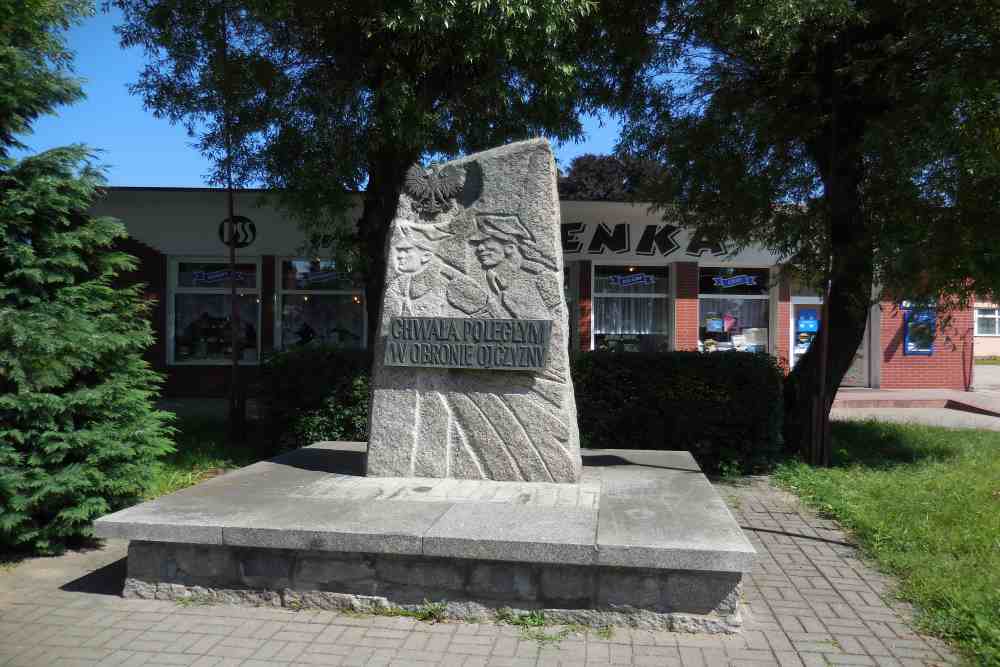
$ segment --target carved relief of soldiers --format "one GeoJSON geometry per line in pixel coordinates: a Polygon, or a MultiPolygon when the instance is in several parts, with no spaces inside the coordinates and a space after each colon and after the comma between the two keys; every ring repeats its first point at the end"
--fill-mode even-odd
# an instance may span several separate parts
{"type": "Polygon", "coordinates": [[[480,214],[476,219],[477,230],[468,240],[473,244],[476,257],[484,271],[487,291],[487,303],[477,316],[497,318],[534,319],[550,319],[562,305],[557,277],[553,274],[555,266],[535,245],[531,234],[515,215],[480,214]]]}
{"type": "Polygon", "coordinates": [[[486,295],[484,290],[458,271],[443,264],[436,254],[436,247],[438,242],[453,235],[448,231],[436,225],[423,225],[397,219],[398,237],[392,248],[397,277],[387,286],[388,303],[395,304],[394,315],[422,317],[470,314],[482,309],[486,302],[486,295]]]}

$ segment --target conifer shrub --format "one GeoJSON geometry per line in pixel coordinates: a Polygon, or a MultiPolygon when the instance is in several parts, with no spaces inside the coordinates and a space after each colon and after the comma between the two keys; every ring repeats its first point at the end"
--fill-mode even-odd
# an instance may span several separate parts
{"type": "Polygon", "coordinates": [[[91,536],[93,519],[136,502],[152,479],[159,457],[171,450],[170,415],[153,408],[160,378],[140,356],[154,340],[140,286],[114,285],[116,275],[135,268],[135,259],[113,248],[115,241],[125,236],[124,226],[113,219],[86,215],[103,181],[83,146],[55,149],[18,162],[0,155],[0,549],[56,553],[91,536]]]}

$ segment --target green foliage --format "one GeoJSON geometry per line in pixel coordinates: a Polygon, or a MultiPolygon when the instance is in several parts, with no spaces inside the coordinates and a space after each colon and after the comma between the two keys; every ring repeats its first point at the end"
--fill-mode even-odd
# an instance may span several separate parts
{"type": "Polygon", "coordinates": [[[781,454],[782,396],[782,374],[772,357],[763,354],[678,352],[659,354],[593,352],[579,355],[573,361],[572,367],[581,437],[586,447],[689,450],[707,472],[751,472],[766,467],[781,454]]]}
{"type": "Polygon", "coordinates": [[[874,2],[795,0],[665,0],[655,34],[659,45],[631,105],[623,133],[622,150],[656,161],[662,169],[647,194],[673,220],[679,220],[705,237],[730,240],[733,249],[759,245],[776,253],[804,282],[815,287],[831,281],[824,326],[830,341],[825,373],[819,372],[820,345],[814,345],[794,367],[787,389],[786,441],[805,446],[811,441],[809,415],[824,376],[827,394],[834,392],[852,364],[865,329],[874,284],[886,290],[888,298],[938,301],[940,312],[1000,289],[1000,239],[994,230],[1000,195],[1000,30],[995,3],[951,3],[947,7],[925,0],[874,2]]]}
{"type": "Polygon", "coordinates": [[[24,147],[16,136],[30,132],[32,123],[39,116],[50,113],[58,106],[76,101],[83,96],[79,81],[71,76],[71,53],[66,48],[63,31],[93,13],[93,3],[88,0],[16,0],[0,3],[0,158],[7,157],[9,147],[24,147]]]}
{"type": "Polygon", "coordinates": [[[834,468],[814,468],[801,463],[790,463],[780,466],[774,479],[850,529],[880,566],[901,579],[900,596],[916,604],[919,610],[918,622],[923,629],[956,643],[973,661],[986,665],[1000,664],[1000,459],[1000,433],[982,430],[953,430],[933,427],[872,422],[858,423],[833,423],[834,468]]]}
{"type": "Polygon", "coordinates": [[[565,200],[592,201],[613,201],[620,202],[641,200],[644,187],[655,181],[657,164],[650,160],[628,156],[621,156],[585,154],[577,157],[571,161],[567,174],[559,179],[558,186],[560,199],[565,200]]]}
{"type": "Polygon", "coordinates": [[[257,389],[263,417],[271,432],[272,444],[275,451],[306,446],[318,440],[342,440],[367,441],[367,415],[369,399],[367,377],[371,362],[370,353],[329,346],[303,346],[273,355],[262,367],[257,389]]]}
{"type": "Polygon", "coordinates": [[[111,248],[115,240],[125,236],[123,225],[109,218],[90,218],[86,213],[101,182],[100,174],[88,165],[85,148],[71,147],[50,151],[18,162],[0,159],[0,500],[0,547],[51,553],[90,535],[92,519],[135,502],[148,487],[160,456],[171,450],[169,416],[152,408],[160,380],[140,355],[154,339],[146,316],[149,306],[137,286],[113,285],[114,276],[135,267],[134,259],[111,248]]]}
{"type": "Polygon", "coordinates": [[[658,56],[647,65],[657,75],[635,100],[624,134],[626,147],[663,165],[654,201],[679,208],[678,215],[711,236],[770,247],[815,279],[833,252],[835,274],[849,263],[838,265],[839,252],[866,253],[877,283],[913,297],[963,296],[1000,286],[1000,241],[991,231],[1000,195],[1000,108],[995,104],[1000,87],[1000,23],[993,3],[969,3],[945,7],[920,0],[879,3],[739,0],[666,1],[658,56]]]}
{"type": "Polygon", "coordinates": [[[367,441],[367,433],[369,390],[367,375],[359,375],[353,379],[350,390],[347,394],[334,395],[327,397],[317,409],[304,412],[295,419],[291,426],[291,433],[294,438],[294,446],[304,446],[319,441],[367,441]]]}

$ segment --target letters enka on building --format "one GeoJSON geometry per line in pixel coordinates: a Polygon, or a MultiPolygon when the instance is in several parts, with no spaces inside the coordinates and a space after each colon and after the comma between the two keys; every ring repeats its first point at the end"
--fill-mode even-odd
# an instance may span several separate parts
{"type": "Polygon", "coordinates": [[[385,342],[385,364],[392,366],[410,366],[448,368],[514,370],[541,370],[545,364],[552,323],[545,320],[492,319],[432,317],[393,317],[390,321],[390,330],[385,342]]]}

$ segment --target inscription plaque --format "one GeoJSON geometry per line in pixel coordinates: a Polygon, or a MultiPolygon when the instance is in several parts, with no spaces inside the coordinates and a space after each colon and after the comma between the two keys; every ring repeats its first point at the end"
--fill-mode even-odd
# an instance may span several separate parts
{"type": "Polygon", "coordinates": [[[530,371],[545,369],[552,322],[547,320],[461,318],[437,317],[397,317],[390,317],[389,329],[385,344],[384,364],[391,366],[530,371]]]}

